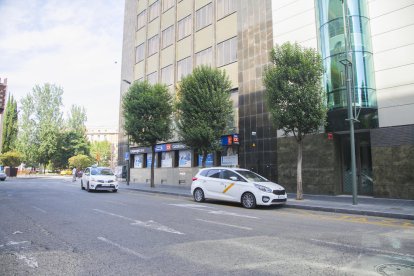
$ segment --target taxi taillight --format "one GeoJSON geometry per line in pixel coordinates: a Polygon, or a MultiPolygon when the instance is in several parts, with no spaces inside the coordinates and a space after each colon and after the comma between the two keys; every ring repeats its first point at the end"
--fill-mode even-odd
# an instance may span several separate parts
{"type": "Polygon", "coordinates": [[[198,178],[197,177],[193,177],[192,180],[192,181],[196,181],[198,178]]]}

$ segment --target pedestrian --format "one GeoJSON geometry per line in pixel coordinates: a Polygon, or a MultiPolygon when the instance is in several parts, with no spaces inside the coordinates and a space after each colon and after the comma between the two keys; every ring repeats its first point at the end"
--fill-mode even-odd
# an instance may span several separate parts
{"type": "Polygon", "coordinates": [[[72,171],[73,178],[73,182],[77,181],[76,180],[76,178],[77,170],[75,166],[72,171]]]}

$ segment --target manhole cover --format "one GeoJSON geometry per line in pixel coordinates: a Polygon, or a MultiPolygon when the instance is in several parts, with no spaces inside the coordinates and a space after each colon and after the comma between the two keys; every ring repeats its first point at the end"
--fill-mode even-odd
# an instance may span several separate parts
{"type": "Polygon", "coordinates": [[[376,267],[376,271],[382,275],[386,276],[395,275],[399,275],[397,276],[404,275],[414,275],[414,267],[413,265],[399,264],[382,264],[377,266],[376,267]]]}

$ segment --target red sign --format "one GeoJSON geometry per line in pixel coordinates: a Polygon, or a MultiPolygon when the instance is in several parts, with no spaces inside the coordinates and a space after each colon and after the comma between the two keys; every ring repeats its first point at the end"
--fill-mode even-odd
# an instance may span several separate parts
{"type": "Polygon", "coordinates": [[[328,135],[327,138],[328,136],[328,140],[333,140],[333,133],[332,132],[328,132],[327,135],[328,135]]]}
{"type": "Polygon", "coordinates": [[[169,151],[171,150],[171,144],[166,144],[166,150],[169,151]]]}

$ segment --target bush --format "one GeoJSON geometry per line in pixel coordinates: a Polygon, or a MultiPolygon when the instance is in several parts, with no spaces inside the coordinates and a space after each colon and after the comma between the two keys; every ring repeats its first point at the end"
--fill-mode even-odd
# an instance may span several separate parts
{"type": "Polygon", "coordinates": [[[10,151],[0,155],[0,161],[4,166],[15,167],[19,166],[21,164],[22,158],[22,154],[16,151],[10,151]]]}
{"type": "Polygon", "coordinates": [[[90,157],[85,155],[79,154],[68,159],[68,160],[70,167],[75,167],[81,169],[91,166],[94,162],[90,157]]]}

